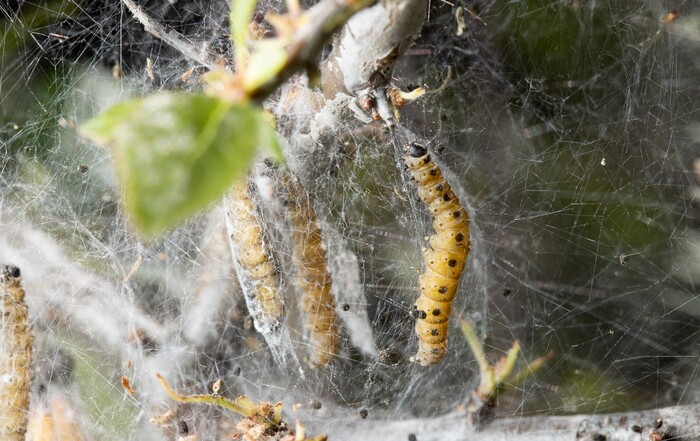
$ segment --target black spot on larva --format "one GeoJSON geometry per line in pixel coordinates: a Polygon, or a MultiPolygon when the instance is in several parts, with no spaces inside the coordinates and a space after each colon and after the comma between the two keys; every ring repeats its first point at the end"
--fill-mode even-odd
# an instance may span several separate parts
{"type": "Polygon", "coordinates": [[[427,316],[426,312],[422,310],[419,310],[418,313],[418,318],[423,319],[425,319],[427,316]]]}
{"type": "Polygon", "coordinates": [[[632,431],[636,433],[642,433],[642,429],[641,427],[637,425],[633,425],[631,428],[632,431]]]}
{"type": "Polygon", "coordinates": [[[438,355],[440,351],[439,348],[434,348],[431,350],[431,354],[434,355],[438,355]]]}
{"type": "Polygon", "coordinates": [[[447,194],[443,196],[443,200],[446,202],[449,202],[451,199],[451,195],[449,194],[447,194]]]}
{"type": "Polygon", "coordinates": [[[438,291],[440,294],[444,294],[447,293],[448,289],[446,286],[440,286],[438,290],[438,291]]]}
{"type": "Polygon", "coordinates": [[[435,176],[439,173],[437,169],[431,169],[429,172],[430,176],[435,176]]]}
{"type": "Polygon", "coordinates": [[[455,259],[451,259],[448,261],[448,265],[452,268],[453,268],[457,265],[457,261],[455,259]]]}
{"type": "Polygon", "coordinates": [[[363,419],[367,418],[368,414],[368,411],[365,409],[361,409],[359,412],[359,416],[363,419]]]}
{"type": "Polygon", "coordinates": [[[453,217],[457,219],[461,217],[461,213],[460,211],[456,211],[454,212],[453,213],[453,217]]]}
{"type": "Polygon", "coordinates": [[[458,233],[455,237],[455,241],[458,242],[462,242],[464,239],[464,235],[462,233],[458,233]]]}
{"type": "Polygon", "coordinates": [[[181,435],[187,435],[189,431],[187,423],[183,420],[179,420],[177,423],[178,429],[178,433],[181,435]]]}
{"type": "Polygon", "coordinates": [[[440,183],[442,184],[439,184],[435,187],[437,191],[442,192],[444,189],[444,184],[440,183]]]}
{"type": "Polygon", "coordinates": [[[408,441],[417,441],[417,438],[415,434],[412,433],[408,435],[408,441]]]}
{"type": "Polygon", "coordinates": [[[21,272],[19,268],[13,265],[6,265],[3,270],[3,274],[8,277],[18,278],[21,274],[21,272]]]}
{"type": "Polygon", "coordinates": [[[322,405],[320,401],[316,400],[313,400],[311,403],[311,407],[316,410],[321,409],[322,405]]]}
{"type": "Polygon", "coordinates": [[[431,335],[434,336],[438,336],[440,332],[439,331],[437,328],[435,328],[431,330],[431,335]]]}
{"type": "Polygon", "coordinates": [[[438,308],[436,308],[432,310],[432,315],[437,316],[439,316],[441,314],[441,310],[438,308]]]}

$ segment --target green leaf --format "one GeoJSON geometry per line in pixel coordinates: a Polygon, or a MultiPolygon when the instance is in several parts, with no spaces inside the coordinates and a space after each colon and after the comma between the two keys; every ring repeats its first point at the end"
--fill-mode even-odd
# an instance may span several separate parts
{"type": "Polygon", "coordinates": [[[278,46],[273,43],[259,48],[259,50],[252,54],[245,69],[243,88],[249,93],[269,81],[278,75],[288,60],[288,55],[282,46],[278,46]]]}
{"type": "Polygon", "coordinates": [[[251,20],[256,4],[256,0],[231,0],[230,17],[230,30],[235,52],[237,69],[241,69],[246,63],[249,53],[246,42],[248,26],[251,20]]]}
{"type": "Polygon", "coordinates": [[[137,227],[147,236],[152,236],[169,228],[206,207],[224,193],[235,179],[244,176],[256,151],[261,148],[279,153],[280,149],[273,129],[261,109],[244,104],[233,104],[211,97],[185,94],[162,93],[117,104],[81,127],[81,133],[95,143],[110,146],[119,178],[124,188],[124,202],[127,210],[137,227]]]}

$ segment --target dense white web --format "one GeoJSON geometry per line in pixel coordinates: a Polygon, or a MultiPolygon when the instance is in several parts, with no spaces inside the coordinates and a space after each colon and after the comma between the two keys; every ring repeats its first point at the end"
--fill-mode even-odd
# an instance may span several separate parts
{"type": "MultiPolygon", "coordinates": [[[[395,136],[379,124],[347,120],[312,155],[296,145],[295,112],[285,115],[288,159],[313,201],[324,235],[342,327],[339,354],[331,365],[315,371],[305,363],[309,344],[303,332],[284,217],[258,179],[260,213],[279,265],[288,312],[283,364],[252,325],[231,261],[223,210],[219,206],[152,242],[141,242],[121,213],[118,186],[109,153],[78,138],[74,127],[117,101],[162,89],[198,90],[197,77],[205,70],[146,32],[120,2],[18,1],[0,4],[0,261],[21,267],[37,343],[33,404],[60,395],[69,401],[87,439],[173,440],[187,431],[202,440],[229,437],[239,417],[202,405],[173,405],[154,382],[157,371],[182,393],[208,393],[221,378],[223,396],[245,395],[256,401],[283,401],[288,421],[302,420],[309,434],[325,431],[333,438],[333,418],[388,420],[446,414],[465,402],[478,383],[478,367],[455,318],[468,318],[477,325],[489,358],[495,361],[518,339],[524,350],[518,366],[552,351],[555,355],[540,371],[500,398],[496,415],[553,415],[641,410],[697,402],[699,357],[700,196],[700,61],[700,10],[686,1],[434,1],[422,34],[397,66],[392,83],[405,89],[427,84],[428,94],[403,108],[400,125],[428,147],[471,217],[472,248],[452,314],[447,355],[440,365],[425,368],[409,362],[417,347],[412,312],[423,262],[424,237],[433,233],[430,219],[399,159],[406,135],[395,136]],[[171,406],[178,414],[161,428],[149,421],[171,406]],[[130,395],[120,382],[126,376],[136,393],[130,395]]],[[[230,58],[227,1],[143,1],[147,13],[212,57],[230,58]]],[[[261,2],[261,10],[284,10],[282,4],[261,2]]]]}

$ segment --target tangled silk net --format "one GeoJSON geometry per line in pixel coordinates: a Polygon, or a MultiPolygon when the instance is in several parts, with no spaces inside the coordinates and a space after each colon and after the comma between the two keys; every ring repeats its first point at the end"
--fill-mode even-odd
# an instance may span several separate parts
{"type": "MultiPolygon", "coordinates": [[[[285,169],[258,163],[248,180],[231,189],[252,198],[243,210],[263,226],[249,235],[247,244],[264,243],[270,250],[249,260],[274,266],[280,304],[262,303],[281,316],[277,319],[250,308],[241,286],[268,278],[241,279],[229,242],[231,207],[222,203],[151,242],[142,241],[125,218],[119,202],[120,191],[109,152],[82,140],[74,128],[114,102],[160,90],[198,91],[205,68],[146,31],[120,1],[47,0],[0,3],[0,263],[20,267],[34,337],[33,378],[29,419],[60,414],[89,440],[229,439],[240,418],[214,406],[170,402],[154,377],[158,371],[180,393],[248,397],[256,402],[283,402],[286,422],[303,421],[307,435],[325,433],[332,439],[353,439],[352,425],[444,416],[464,404],[479,384],[479,364],[460,329],[459,318],[473,322],[488,359],[496,362],[518,339],[522,352],[518,368],[550,352],[553,358],[522,383],[498,397],[497,418],[634,411],[693,403],[698,400],[700,243],[700,61],[700,8],[687,1],[432,1],[420,35],[397,63],[390,82],[405,91],[425,85],[427,93],[401,107],[398,127],[390,132],[382,122],[362,123],[351,114],[308,143],[314,129],[297,122],[330,100],[309,94],[285,101],[297,78],[264,104],[275,113],[293,176],[281,177],[285,169]],[[422,248],[449,249],[460,265],[464,247],[448,248],[463,227],[433,228],[434,218],[404,165],[405,147],[413,142],[428,149],[445,183],[468,215],[470,248],[461,277],[448,276],[457,291],[435,332],[450,335],[440,363],[422,367],[436,354],[419,346],[415,321],[437,307],[415,308],[428,260],[422,248]]],[[[228,36],[228,1],[146,1],[139,4],[158,22],[213,58],[233,59],[228,36]]],[[[284,3],[263,0],[259,11],[284,11],[284,3]]],[[[419,338],[423,345],[441,344],[443,335],[419,338]]]]}

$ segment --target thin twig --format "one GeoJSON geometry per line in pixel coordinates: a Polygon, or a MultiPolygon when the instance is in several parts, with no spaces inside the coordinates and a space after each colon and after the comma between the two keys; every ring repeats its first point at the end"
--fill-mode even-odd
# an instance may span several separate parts
{"type": "Polygon", "coordinates": [[[188,403],[200,403],[218,406],[232,411],[245,417],[249,417],[253,414],[255,407],[251,400],[244,396],[239,397],[234,401],[232,401],[220,396],[208,395],[191,395],[187,396],[179,394],[172,389],[164,378],[157,372],[156,377],[159,383],[172,400],[179,402],[188,403]]]}
{"type": "Polygon", "coordinates": [[[158,23],[144,11],[141,7],[137,5],[131,0],[122,0],[136,20],[144,26],[145,30],[180,52],[188,58],[201,64],[210,70],[214,70],[218,65],[215,58],[211,56],[204,51],[197,50],[195,45],[187,41],[186,38],[175,30],[168,30],[162,25],[158,23]]]}
{"type": "Polygon", "coordinates": [[[320,51],[333,34],[339,29],[357,12],[376,3],[378,0],[323,0],[305,12],[299,20],[300,23],[307,23],[294,32],[290,39],[290,43],[286,48],[286,61],[275,76],[268,81],[258,86],[248,94],[252,99],[262,100],[273,92],[296,72],[301,69],[314,65],[320,51]]]}

